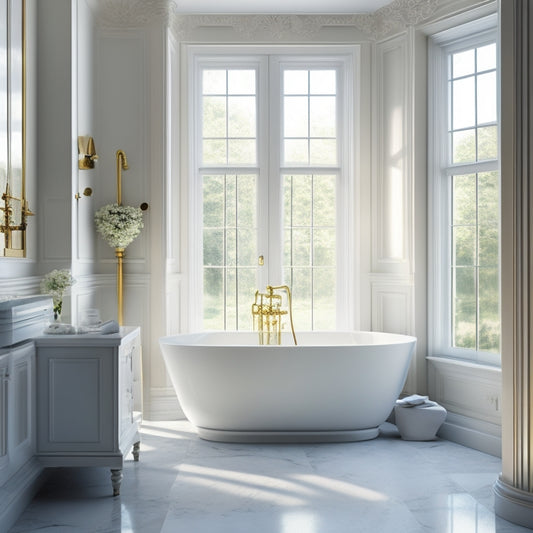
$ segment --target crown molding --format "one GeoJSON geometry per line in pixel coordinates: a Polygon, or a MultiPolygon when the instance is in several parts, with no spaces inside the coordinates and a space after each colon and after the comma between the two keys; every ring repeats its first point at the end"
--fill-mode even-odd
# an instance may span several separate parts
{"type": "Polygon", "coordinates": [[[143,27],[154,22],[160,22],[166,25],[170,19],[170,14],[176,9],[175,4],[172,0],[87,0],[88,5],[90,6],[94,13],[99,26],[106,28],[134,28],[143,27]]]}
{"type": "Polygon", "coordinates": [[[127,28],[142,27],[154,22],[158,22],[168,26],[177,40],[192,41],[198,40],[198,35],[207,29],[215,28],[228,30],[239,39],[250,41],[311,41],[320,37],[322,31],[333,28],[351,30],[361,33],[370,40],[381,39],[405,30],[409,26],[418,24],[430,18],[441,5],[451,0],[396,0],[371,14],[321,15],[281,15],[275,14],[253,15],[234,15],[214,14],[200,15],[179,13],[175,0],[87,0],[96,15],[99,26],[106,28],[127,28]]]}
{"type": "Polygon", "coordinates": [[[343,28],[358,31],[371,40],[380,39],[404,30],[409,26],[417,24],[431,17],[437,10],[443,0],[394,0],[391,4],[369,14],[321,15],[183,15],[173,10],[170,15],[169,26],[177,40],[195,41],[200,30],[214,27],[231,29],[239,38],[254,41],[309,41],[317,39],[322,31],[329,28],[343,28]]]}

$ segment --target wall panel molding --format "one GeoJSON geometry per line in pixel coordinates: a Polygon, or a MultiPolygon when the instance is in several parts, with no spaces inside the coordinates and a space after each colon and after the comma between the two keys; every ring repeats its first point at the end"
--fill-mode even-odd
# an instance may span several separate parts
{"type": "Polygon", "coordinates": [[[42,278],[38,276],[30,276],[32,277],[10,278],[0,278],[0,298],[7,296],[22,296],[40,294],[40,283],[42,278]]]}
{"type": "Polygon", "coordinates": [[[153,387],[150,389],[149,404],[148,412],[149,411],[151,420],[178,420],[186,418],[179,404],[174,388],[170,386],[168,387],[153,387]]]}
{"type": "Polygon", "coordinates": [[[502,415],[501,392],[502,377],[500,368],[442,357],[431,356],[427,358],[428,370],[428,393],[431,399],[444,406],[448,412],[446,420],[439,432],[439,437],[497,456],[501,457],[501,419],[502,415]]]}
{"type": "Polygon", "coordinates": [[[371,280],[371,294],[372,318],[371,323],[373,331],[383,331],[394,333],[410,335],[414,335],[414,286],[411,277],[397,277],[390,279],[371,280]]]}
{"type": "Polygon", "coordinates": [[[409,147],[410,133],[410,81],[407,73],[410,62],[408,38],[406,34],[374,45],[373,56],[373,80],[375,91],[373,106],[375,118],[373,162],[372,205],[372,267],[374,272],[410,272],[412,255],[412,182],[409,147]]]}
{"type": "Polygon", "coordinates": [[[501,426],[501,369],[499,368],[441,357],[430,356],[428,360],[428,386],[432,399],[443,405],[447,409],[452,412],[463,416],[485,421],[496,425],[501,426]]]}

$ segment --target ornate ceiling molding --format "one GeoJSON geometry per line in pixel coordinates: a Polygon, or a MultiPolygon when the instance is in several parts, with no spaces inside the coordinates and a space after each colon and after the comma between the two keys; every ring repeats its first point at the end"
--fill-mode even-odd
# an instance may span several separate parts
{"type": "Polygon", "coordinates": [[[236,37],[249,41],[313,41],[325,28],[351,28],[363,33],[368,39],[380,39],[401,31],[411,25],[417,24],[431,17],[445,0],[395,0],[390,4],[370,14],[324,15],[278,15],[274,14],[256,15],[199,15],[178,13],[175,0],[88,0],[95,12],[100,26],[110,28],[124,28],[141,27],[158,20],[170,27],[175,37],[179,40],[193,41],[198,39],[198,31],[210,28],[226,28],[234,33],[236,37]]]}
{"type": "Polygon", "coordinates": [[[158,21],[168,24],[170,20],[171,13],[175,10],[175,5],[173,1],[167,0],[87,0],[96,16],[98,23],[101,27],[112,28],[131,28],[142,27],[153,22],[158,21]]]}
{"type": "Polygon", "coordinates": [[[410,26],[418,24],[430,18],[437,10],[443,0],[395,0],[390,4],[378,10],[371,15],[373,28],[373,34],[375,38],[382,38],[405,29],[410,26]]]}
{"type": "Polygon", "coordinates": [[[310,15],[207,15],[203,16],[193,15],[182,15],[174,13],[171,17],[170,26],[174,34],[178,40],[193,41],[197,38],[198,31],[212,27],[227,28],[233,31],[239,38],[249,41],[267,41],[271,42],[300,40],[310,41],[316,38],[321,30],[326,27],[356,27],[366,32],[366,27],[360,24],[360,17],[348,15],[344,16],[310,15]]]}
{"type": "Polygon", "coordinates": [[[232,29],[239,37],[253,41],[310,41],[317,38],[321,30],[328,28],[352,28],[361,32],[370,39],[380,39],[404,30],[408,26],[420,23],[433,15],[444,0],[394,0],[392,3],[370,14],[324,15],[184,15],[172,10],[170,18],[170,27],[178,40],[194,40],[198,30],[213,27],[224,27],[232,29]]]}

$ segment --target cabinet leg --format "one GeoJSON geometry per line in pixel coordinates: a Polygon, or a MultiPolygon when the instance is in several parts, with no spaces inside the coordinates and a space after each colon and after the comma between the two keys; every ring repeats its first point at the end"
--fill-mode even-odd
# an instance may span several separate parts
{"type": "Polygon", "coordinates": [[[121,482],[123,478],[122,469],[111,469],[111,479],[113,490],[113,496],[117,496],[121,494],[120,493],[121,482]]]}
{"type": "Polygon", "coordinates": [[[139,440],[138,442],[134,443],[133,446],[132,454],[133,454],[134,461],[137,462],[139,461],[140,441],[139,440]]]}

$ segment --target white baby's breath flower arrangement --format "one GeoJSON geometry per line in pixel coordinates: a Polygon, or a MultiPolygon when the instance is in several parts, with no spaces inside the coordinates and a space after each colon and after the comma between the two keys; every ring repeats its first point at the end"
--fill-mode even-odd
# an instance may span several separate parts
{"type": "Polygon", "coordinates": [[[43,280],[41,282],[40,287],[42,293],[52,295],[54,307],[53,309],[54,313],[54,318],[57,320],[61,314],[62,310],[63,295],[66,290],[75,283],[75,279],[73,278],[69,269],[55,269],[44,276],[43,280]]]}
{"type": "Polygon", "coordinates": [[[124,249],[139,235],[142,228],[144,227],[142,214],[142,210],[138,207],[129,206],[113,203],[101,207],[95,214],[95,223],[98,232],[110,247],[124,249]]]}

